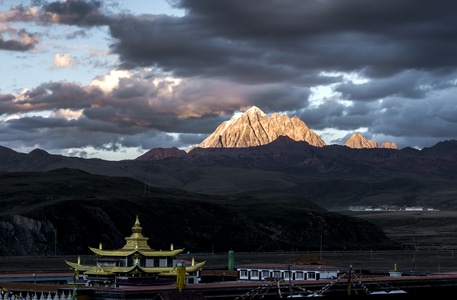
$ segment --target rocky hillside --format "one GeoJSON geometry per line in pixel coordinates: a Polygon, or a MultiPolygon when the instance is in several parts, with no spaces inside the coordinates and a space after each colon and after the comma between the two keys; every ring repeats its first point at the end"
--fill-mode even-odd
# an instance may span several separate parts
{"type": "MultiPolygon", "coordinates": [[[[368,140],[360,133],[354,133],[348,138],[344,144],[346,146],[352,148],[360,149],[365,148],[379,148],[378,143],[374,140],[368,140]]],[[[381,144],[381,148],[398,149],[398,146],[393,142],[384,142],[381,144]]]]}
{"type": "Polygon", "coordinates": [[[132,225],[137,214],[140,218],[144,235],[149,238],[149,245],[155,249],[169,249],[171,242],[177,248],[183,248],[191,252],[263,251],[304,251],[320,249],[321,237],[324,242],[322,246],[324,250],[336,249],[385,249],[398,247],[375,225],[359,219],[327,211],[299,195],[282,191],[258,191],[254,193],[233,194],[224,196],[214,196],[192,193],[177,189],[150,187],[141,182],[127,178],[98,176],[72,169],[61,169],[48,172],[11,173],[0,176],[0,185],[2,209],[0,213],[0,255],[77,255],[90,254],[88,247],[97,247],[102,242],[104,249],[119,249],[124,245],[126,236],[130,236],[132,225]]]}
{"type": "MultiPolygon", "coordinates": [[[[313,146],[322,147],[327,144],[301,120],[296,116],[291,118],[285,115],[281,115],[274,113],[270,116],[266,115],[262,110],[255,106],[253,106],[243,113],[236,113],[231,119],[220,124],[213,133],[212,133],[197,146],[197,148],[242,148],[259,146],[269,144],[282,136],[286,136],[295,141],[304,141],[313,146]]],[[[358,149],[365,148],[379,148],[378,143],[374,140],[368,140],[360,133],[353,133],[344,144],[345,146],[358,149]]],[[[380,148],[398,149],[397,145],[392,142],[383,142],[380,148]]],[[[191,151],[195,147],[191,147],[187,152],[191,151]]],[[[177,156],[176,153],[171,153],[172,156],[177,156]]]]}
{"type": "Polygon", "coordinates": [[[305,141],[314,146],[321,147],[326,144],[318,135],[308,128],[308,126],[296,116],[290,118],[287,116],[274,113],[270,117],[257,107],[253,106],[245,112],[236,114],[229,120],[218,126],[215,131],[199,144],[198,147],[203,148],[224,148],[249,147],[265,145],[274,141],[280,136],[287,136],[293,140],[298,141],[305,141]]]}

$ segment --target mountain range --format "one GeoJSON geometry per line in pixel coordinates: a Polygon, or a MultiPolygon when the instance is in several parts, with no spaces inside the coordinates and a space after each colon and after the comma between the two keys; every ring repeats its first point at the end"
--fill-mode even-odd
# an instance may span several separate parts
{"type": "Polygon", "coordinates": [[[274,114],[268,117],[259,109],[254,107],[222,124],[198,146],[186,151],[175,148],[154,148],[133,160],[109,161],[52,155],[38,148],[25,155],[0,145],[0,197],[2,208],[0,216],[0,255],[36,255],[40,253],[51,254],[53,249],[66,254],[83,254],[100,242],[109,247],[122,246],[123,238],[128,235],[133,217],[139,213],[145,229],[156,247],[167,248],[168,243],[180,244],[191,251],[229,250],[248,251],[302,250],[319,247],[319,236],[325,240],[325,249],[375,249],[403,247],[388,239],[379,228],[369,222],[339,214],[350,206],[417,206],[448,210],[457,210],[457,140],[449,140],[421,150],[410,148],[397,149],[392,143],[377,148],[377,142],[366,140],[361,134],[355,134],[343,145],[327,145],[297,117],[291,118],[274,114]]]}
{"type": "MultiPolygon", "coordinates": [[[[266,115],[262,110],[254,106],[242,113],[237,113],[229,120],[222,123],[206,138],[196,146],[185,150],[180,150],[176,148],[154,148],[137,158],[140,160],[160,160],[169,157],[181,157],[196,149],[215,149],[249,148],[267,145],[274,142],[282,137],[286,137],[297,142],[305,142],[314,147],[322,147],[327,146],[325,142],[301,120],[296,116],[291,117],[274,113],[270,116],[266,115]]],[[[368,140],[360,133],[354,133],[345,141],[344,146],[356,149],[375,148],[399,149],[395,142],[383,142],[380,147],[375,140],[368,140]]]]}
{"type": "MultiPolygon", "coordinates": [[[[202,148],[225,148],[254,147],[268,144],[274,141],[281,136],[286,136],[295,141],[305,141],[312,146],[321,147],[327,144],[301,120],[296,116],[290,117],[276,113],[268,117],[260,108],[253,106],[243,113],[237,113],[229,120],[224,122],[217,127],[215,131],[200,143],[197,147],[202,148]]],[[[343,145],[353,148],[378,148],[378,144],[373,140],[367,140],[361,133],[354,133],[343,145]]],[[[392,142],[386,142],[381,144],[381,148],[398,148],[396,144],[392,142]]]]}

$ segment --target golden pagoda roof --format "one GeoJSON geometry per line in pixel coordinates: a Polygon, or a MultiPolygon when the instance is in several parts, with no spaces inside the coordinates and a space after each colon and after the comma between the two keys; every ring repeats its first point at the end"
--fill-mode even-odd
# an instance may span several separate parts
{"type": "Polygon", "coordinates": [[[136,220],[133,227],[132,228],[132,233],[130,237],[125,237],[126,243],[122,249],[125,250],[146,249],[152,250],[151,249],[147,242],[149,238],[143,236],[142,233],[142,228],[140,224],[138,215],[137,214],[136,219],[136,220]]]}
{"type": "MultiPolygon", "coordinates": [[[[110,266],[95,266],[83,265],[76,263],[66,261],[67,265],[68,265],[75,270],[87,275],[107,275],[126,274],[135,272],[135,269],[141,270],[143,273],[150,274],[157,274],[163,276],[176,276],[177,272],[175,267],[143,267],[137,264],[128,267],[110,266]]],[[[187,272],[194,272],[201,268],[206,262],[206,261],[189,266],[185,266],[187,272]]]]}
{"type": "Polygon", "coordinates": [[[100,256],[115,257],[127,257],[132,255],[137,254],[147,257],[172,257],[177,255],[181,253],[185,249],[173,249],[164,251],[151,249],[147,242],[149,238],[142,236],[142,228],[140,224],[139,218],[137,215],[135,222],[132,228],[132,233],[130,237],[126,237],[126,243],[123,248],[116,250],[105,250],[100,247],[98,248],[88,247],[95,254],[100,256]]]}
{"type": "Polygon", "coordinates": [[[100,256],[115,257],[125,257],[130,256],[135,254],[139,254],[146,257],[172,257],[177,255],[181,253],[185,249],[167,250],[155,250],[151,249],[147,250],[142,249],[128,250],[127,251],[122,249],[118,250],[103,250],[103,249],[88,247],[95,254],[100,256]]]}

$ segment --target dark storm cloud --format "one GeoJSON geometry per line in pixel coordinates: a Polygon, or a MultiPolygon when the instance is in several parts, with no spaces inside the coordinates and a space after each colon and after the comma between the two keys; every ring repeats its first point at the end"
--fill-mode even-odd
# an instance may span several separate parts
{"type": "Polygon", "coordinates": [[[97,149],[109,149],[114,152],[122,143],[122,136],[114,124],[103,123],[97,124],[98,122],[84,118],[77,120],[67,120],[62,118],[25,117],[20,119],[14,119],[4,123],[0,128],[0,138],[4,141],[11,140],[17,142],[20,135],[20,140],[33,144],[38,144],[45,149],[60,149],[79,148],[91,146],[97,149]],[[47,137],[51,136],[54,138],[43,138],[43,136],[47,137]],[[16,135],[14,139],[11,138],[16,135]]]}
{"type": "Polygon", "coordinates": [[[66,38],[69,39],[73,39],[81,37],[84,38],[88,37],[88,35],[86,31],[84,30],[79,30],[75,31],[66,35],[66,38]]]}
{"type": "Polygon", "coordinates": [[[413,106],[402,99],[394,98],[383,101],[380,108],[383,114],[378,113],[379,118],[375,119],[373,127],[373,132],[380,132],[401,137],[406,135],[414,137],[421,136],[432,136],[441,139],[455,135],[455,131],[457,120],[457,105],[448,105],[449,101],[455,102],[455,95],[457,88],[447,93],[435,93],[428,99],[420,99],[413,101],[413,106]],[[418,130],[410,130],[414,124],[418,130]]]}
{"type": "Polygon", "coordinates": [[[427,89],[421,86],[424,85],[432,84],[435,80],[425,73],[418,72],[413,70],[409,70],[390,77],[377,79],[377,80],[361,84],[356,84],[352,83],[343,84],[336,88],[335,90],[342,93],[343,98],[347,99],[351,99],[356,101],[360,100],[364,101],[365,100],[371,101],[391,96],[400,96],[410,98],[421,98],[427,95],[427,89]]]}
{"type": "MultiPolygon", "coordinates": [[[[205,132],[213,130],[212,125],[216,122],[221,122],[225,120],[224,116],[209,114],[203,115],[193,118],[183,118],[178,114],[175,102],[183,101],[188,107],[183,107],[183,113],[187,113],[194,109],[196,113],[200,111],[198,107],[192,108],[193,103],[186,103],[184,96],[188,95],[192,86],[184,87],[173,96],[167,92],[171,83],[166,81],[155,85],[148,81],[142,81],[143,75],[138,74],[129,78],[121,78],[117,87],[110,91],[105,92],[95,85],[82,86],[76,83],[58,82],[45,83],[33,89],[24,92],[19,95],[7,94],[0,94],[0,114],[8,115],[23,114],[32,112],[55,111],[64,110],[81,111],[87,123],[68,121],[70,127],[77,126],[88,130],[134,134],[153,129],[171,133],[194,133],[195,128],[200,131],[206,128],[205,132]],[[166,107],[167,101],[171,104],[166,107]]],[[[25,129],[33,120],[32,128],[45,128],[60,124],[59,122],[68,122],[63,118],[54,117],[58,122],[53,124],[54,118],[24,118],[4,122],[25,129]]],[[[213,99],[201,99],[202,103],[213,99]]]]}
{"type": "MultiPolygon", "coordinates": [[[[224,78],[232,81],[253,84],[290,81],[304,82],[304,79],[315,81],[308,72],[291,63],[291,56],[287,59],[288,53],[280,52],[276,49],[259,48],[255,43],[250,43],[240,40],[231,40],[210,29],[201,28],[199,24],[193,24],[190,19],[151,15],[134,18],[130,16],[122,18],[110,26],[112,36],[118,39],[112,48],[115,53],[119,54],[124,67],[129,68],[140,66],[156,66],[171,72],[176,76],[187,77],[198,76],[209,78],[224,78]]],[[[297,56],[296,52],[289,55],[297,56]]]]}
{"type": "MultiPolygon", "coordinates": [[[[216,1],[206,0],[200,1],[184,0],[177,3],[189,13],[183,18],[162,17],[126,19],[111,25],[112,36],[119,40],[112,49],[120,55],[126,66],[157,65],[167,70],[174,70],[181,75],[236,77],[248,77],[242,65],[249,64],[251,70],[267,68],[270,78],[278,72],[278,78],[299,78],[301,72],[318,71],[358,71],[370,76],[382,77],[409,69],[426,69],[431,70],[448,68],[457,64],[457,57],[453,54],[457,49],[457,20],[454,13],[457,3],[447,0],[437,5],[428,1],[397,0],[369,2],[356,0],[340,2],[336,1],[248,1],[238,0],[216,1]]],[[[253,80],[263,76],[254,72],[250,77],[253,80]]]]}
{"type": "Polygon", "coordinates": [[[200,70],[205,72],[217,74],[221,66],[226,65],[226,59],[230,56],[238,54],[239,56],[250,55],[255,53],[250,49],[236,47],[229,44],[222,38],[210,35],[204,31],[193,31],[186,22],[180,19],[162,15],[160,16],[150,15],[137,17],[129,16],[122,17],[111,25],[111,33],[119,42],[113,45],[113,50],[120,55],[124,65],[128,67],[157,65],[167,71],[172,71],[179,76],[191,76],[196,74],[195,70],[200,70]]]}
{"type": "MultiPolygon", "coordinates": [[[[35,47],[39,40],[32,34],[23,29],[17,31],[11,28],[8,31],[13,38],[5,40],[0,34],[0,49],[4,50],[15,51],[27,51],[35,47]]],[[[0,33],[1,35],[1,30],[0,33]]]]}
{"type": "MultiPolygon", "coordinates": [[[[145,150],[155,147],[180,147],[187,148],[189,143],[194,144],[198,143],[205,138],[207,134],[194,134],[195,130],[207,132],[214,130],[213,125],[225,121],[225,116],[210,115],[197,118],[178,118],[172,107],[167,111],[157,111],[148,105],[149,99],[149,93],[160,94],[160,90],[155,90],[148,84],[149,90],[134,79],[124,79],[124,85],[131,84],[137,84],[138,92],[134,92],[135,87],[130,88],[131,93],[118,93],[122,87],[105,94],[98,88],[93,86],[80,86],[76,84],[48,83],[19,95],[12,95],[8,94],[0,95],[0,115],[15,115],[49,110],[54,111],[52,117],[32,116],[25,116],[2,121],[0,128],[0,138],[3,142],[22,143],[37,145],[45,149],[63,149],[82,148],[90,146],[97,150],[116,152],[122,153],[124,147],[140,147],[145,150]],[[75,119],[65,117],[65,110],[81,110],[81,116],[75,119]],[[176,138],[167,133],[177,132],[176,138]]],[[[85,157],[89,153],[81,153],[75,150],[70,150],[76,155],[85,157]]],[[[144,153],[139,151],[138,156],[144,153]]]]}
{"type": "Polygon", "coordinates": [[[100,96],[100,91],[93,89],[90,91],[83,90],[79,85],[73,83],[57,82],[53,82],[43,84],[31,90],[25,92],[19,97],[12,95],[1,95],[0,98],[10,101],[0,101],[0,113],[9,113],[7,114],[21,113],[37,111],[61,109],[71,109],[76,110],[86,108],[97,103],[98,96],[100,96]]]}
{"type": "Polygon", "coordinates": [[[329,127],[348,132],[343,139],[327,142],[342,144],[353,133],[359,128],[364,127],[369,129],[363,133],[365,137],[375,139],[378,143],[388,141],[395,142],[400,148],[409,147],[416,147],[420,148],[433,145],[439,141],[450,139],[455,139],[455,128],[457,128],[457,105],[455,105],[455,96],[457,88],[453,87],[445,91],[430,92],[426,98],[401,98],[397,96],[392,96],[373,102],[356,101],[348,106],[333,100],[327,101],[312,109],[307,109],[300,115],[301,119],[313,124],[312,129],[317,130],[322,130],[329,127]]]}
{"type": "Polygon", "coordinates": [[[31,22],[35,21],[55,23],[83,26],[96,26],[109,24],[111,21],[109,14],[105,6],[109,6],[109,3],[105,3],[101,1],[67,0],[63,1],[56,1],[52,2],[42,1],[36,1],[32,2],[33,7],[28,7],[21,5],[13,7],[7,12],[1,12],[0,17],[1,21],[16,22],[31,22]],[[36,10],[37,6],[41,8],[41,10],[36,10]]]}
{"type": "Polygon", "coordinates": [[[30,49],[31,47],[30,45],[28,46],[18,41],[14,40],[6,40],[0,39],[0,49],[6,50],[17,51],[25,51],[30,49]]]}
{"type": "Polygon", "coordinates": [[[73,25],[86,26],[106,25],[109,21],[109,17],[105,16],[105,13],[101,11],[102,5],[102,1],[65,0],[67,1],[58,1],[44,4],[43,7],[44,13],[43,20],[65,24],[73,25]]]}
{"type": "MultiPolygon", "coordinates": [[[[59,1],[48,3],[44,1],[33,1],[32,5],[42,6],[42,12],[32,7],[27,7],[20,5],[13,7],[8,12],[0,12],[0,21],[7,22],[45,22],[65,24],[69,25],[90,26],[107,25],[111,20],[102,9],[102,1],[66,0],[68,1],[59,1]]],[[[12,38],[6,39],[0,35],[0,49],[14,51],[26,51],[34,48],[39,41],[35,35],[28,32],[24,29],[17,30],[10,27],[6,29],[1,27],[0,30],[7,31],[12,38]]],[[[84,31],[78,31],[68,35],[68,38],[73,38],[77,36],[85,35],[84,31]]]]}
{"type": "Polygon", "coordinates": [[[337,101],[330,100],[314,108],[305,110],[298,116],[308,124],[313,124],[311,129],[318,130],[322,130],[328,128],[329,124],[335,124],[332,128],[345,131],[355,129],[362,126],[368,126],[372,123],[373,117],[372,112],[377,109],[365,103],[359,103],[354,105],[348,106],[342,104],[337,101]]]}
{"type": "Polygon", "coordinates": [[[301,106],[307,106],[308,100],[310,93],[309,89],[292,85],[283,84],[272,84],[263,86],[261,89],[255,90],[247,95],[247,98],[251,104],[260,107],[264,110],[273,112],[284,111],[292,111],[301,106]]]}

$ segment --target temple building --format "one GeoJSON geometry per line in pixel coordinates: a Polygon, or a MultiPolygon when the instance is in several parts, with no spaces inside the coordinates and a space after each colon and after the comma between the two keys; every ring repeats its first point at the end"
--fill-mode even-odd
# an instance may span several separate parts
{"type": "Polygon", "coordinates": [[[150,247],[147,242],[149,238],[143,236],[138,216],[137,217],[133,227],[131,236],[125,238],[126,242],[123,248],[116,250],[103,250],[101,243],[99,248],[88,247],[96,256],[96,265],[87,265],[81,264],[80,258],[75,262],[65,261],[74,270],[76,275],[83,278],[87,286],[121,287],[124,286],[139,286],[172,284],[178,282],[181,284],[197,284],[200,280],[200,271],[205,262],[195,263],[193,259],[190,263],[178,259],[177,256],[185,249],[174,249],[172,244],[169,250],[155,250],[150,247]],[[183,267],[185,267],[185,279],[179,278],[183,273],[183,267]]]}

